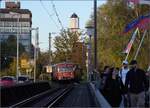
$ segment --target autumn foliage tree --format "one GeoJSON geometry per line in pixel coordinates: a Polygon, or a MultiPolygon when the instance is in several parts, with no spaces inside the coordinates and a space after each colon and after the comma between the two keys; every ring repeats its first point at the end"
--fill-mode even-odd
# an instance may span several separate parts
{"type": "MultiPolygon", "coordinates": [[[[0,60],[1,64],[0,69],[1,75],[15,75],[16,71],[16,62],[17,42],[16,36],[12,35],[10,35],[7,40],[1,42],[1,47],[0,45],[1,49],[0,47],[1,62],[0,60]]],[[[26,52],[25,49],[25,48],[20,42],[19,45],[19,55],[21,55],[26,52]]]]}
{"type": "MultiPolygon", "coordinates": [[[[97,9],[97,25],[98,45],[98,59],[99,67],[101,70],[104,65],[108,65],[120,67],[122,63],[122,62],[125,58],[126,55],[122,53],[128,42],[131,38],[132,34],[134,31],[134,29],[126,34],[122,34],[123,31],[126,25],[135,19],[139,16],[148,14],[150,9],[148,5],[135,5],[134,8],[129,7],[125,2],[125,0],[108,0],[108,1],[97,9]]],[[[150,39],[149,34],[150,36],[150,32],[148,31],[141,49],[140,48],[140,52],[137,58],[137,60],[139,63],[140,67],[145,68],[147,68],[148,67],[149,59],[148,53],[150,48],[148,48],[150,41],[149,42],[150,39]]],[[[140,32],[140,36],[137,36],[133,46],[130,53],[128,61],[130,62],[130,60],[134,58],[137,48],[142,37],[143,32],[141,30],[140,32]]],[[[90,21],[92,22],[93,20],[93,14],[90,21]]]]}
{"type": "Polygon", "coordinates": [[[68,28],[68,30],[61,31],[59,35],[55,37],[54,42],[54,48],[56,49],[54,53],[53,52],[54,56],[54,62],[56,63],[63,62],[69,60],[70,60],[72,50],[74,43],[76,43],[79,39],[79,37],[81,34],[77,32],[71,32],[68,28]]]}

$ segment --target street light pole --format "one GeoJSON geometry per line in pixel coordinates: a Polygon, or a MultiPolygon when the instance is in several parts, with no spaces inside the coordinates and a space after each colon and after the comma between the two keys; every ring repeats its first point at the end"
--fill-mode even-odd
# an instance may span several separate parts
{"type": "Polygon", "coordinates": [[[97,69],[97,0],[94,0],[94,69],[97,69]]]}
{"type": "Polygon", "coordinates": [[[89,35],[89,39],[87,47],[87,52],[88,50],[87,55],[88,53],[87,58],[88,63],[87,66],[87,81],[91,81],[92,68],[91,64],[92,66],[91,53],[91,35],[89,35]]]}
{"type": "Polygon", "coordinates": [[[39,28],[38,27],[35,29],[36,31],[35,43],[34,54],[34,82],[36,82],[36,66],[37,64],[36,63],[38,55],[38,50],[37,52],[38,48],[38,43],[39,45],[38,40],[39,35],[38,37],[39,28]]]}
{"type": "Polygon", "coordinates": [[[51,33],[49,33],[49,65],[51,65],[51,33]]]}
{"type": "MultiPolygon", "coordinates": [[[[22,31],[20,30],[22,29],[17,29],[17,53],[16,57],[17,55],[16,60],[17,58],[16,65],[16,77],[18,83],[19,70],[19,33],[22,31]]],[[[17,19],[17,27],[19,28],[19,15],[21,14],[17,13],[11,12],[9,13],[13,15],[12,16],[18,15],[16,16],[18,16],[17,19]]],[[[21,28],[21,23],[20,26],[21,28]]]]}
{"type": "MultiPolygon", "coordinates": [[[[17,72],[16,77],[18,82],[19,70],[19,30],[17,30],[17,64],[16,69],[17,67],[17,72]]],[[[17,22],[18,24],[17,24],[19,27],[19,17],[17,18],[17,22]]],[[[20,31],[21,31],[21,30],[20,29],[20,31]]]]}
{"type": "Polygon", "coordinates": [[[92,58],[91,49],[92,45],[91,40],[92,34],[93,36],[94,27],[92,25],[88,25],[86,26],[87,32],[88,37],[89,35],[88,49],[88,70],[87,68],[88,72],[89,76],[88,74],[89,78],[90,82],[91,81],[92,73],[92,63],[91,56],[92,58]]]}
{"type": "Polygon", "coordinates": [[[89,79],[91,82],[92,69],[92,58],[91,60],[92,55],[91,50],[92,46],[91,39],[91,35],[89,35],[89,79]]]}

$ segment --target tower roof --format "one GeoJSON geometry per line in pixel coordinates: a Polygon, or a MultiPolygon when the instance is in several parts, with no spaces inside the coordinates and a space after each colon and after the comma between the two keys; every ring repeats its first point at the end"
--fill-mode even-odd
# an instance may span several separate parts
{"type": "Polygon", "coordinates": [[[77,14],[75,13],[74,12],[71,16],[71,18],[78,18],[77,14]]]}

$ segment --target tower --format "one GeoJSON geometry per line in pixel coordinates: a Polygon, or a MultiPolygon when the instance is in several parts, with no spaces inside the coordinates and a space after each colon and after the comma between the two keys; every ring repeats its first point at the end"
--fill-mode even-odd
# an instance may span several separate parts
{"type": "Polygon", "coordinates": [[[70,18],[69,27],[69,29],[73,32],[77,32],[79,28],[79,18],[76,13],[73,13],[70,18]]]}

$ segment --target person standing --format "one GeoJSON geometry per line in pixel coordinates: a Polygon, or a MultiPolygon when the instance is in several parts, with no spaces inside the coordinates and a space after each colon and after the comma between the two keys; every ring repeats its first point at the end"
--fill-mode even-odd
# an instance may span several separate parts
{"type": "Polygon", "coordinates": [[[101,85],[100,89],[102,93],[102,94],[106,91],[103,91],[106,81],[107,77],[108,78],[110,71],[110,67],[109,66],[105,66],[102,74],[101,75],[101,85]]]}
{"type": "Polygon", "coordinates": [[[145,72],[141,69],[139,69],[137,65],[137,61],[135,60],[133,60],[130,62],[131,68],[127,74],[126,77],[125,83],[126,93],[129,92],[130,95],[131,107],[144,107],[145,101],[145,94],[144,90],[146,90],[147,92],[148,88],[148,81],[147,83],[145,72]]]}
{"type": "MultiPolygon", "coordinates": [[[[145,93],[145,97],[146,95],[145,100],[145,106],[148,107],[150,106],[150,85],[148,88],[148,92],[145,93]]],[[[150,80],[150,64],[147,70],[146,75],[146,76],[148,83],[149,86],[150,80]]]]}
{"type": "MultiPolygon", "coordinates": [[[[119,76],[121,79],[123,83],[123,86],[125,86],[125,84],[126,76],[129,70],[128,63],[126,60],[124,62],[123,60],[122,67],[119,72],[119,76]]],[[[122,107],[126,107],[129,106],[130,102],[129,101],[129,94],[126,98],[123,94],[122,96],[122,100],[121,105],[122,107]]]]}
{"type": "Polygon", "coordinates": [[[121,69],[120,70],[119,75],[124,85],[125,85],[125,82],[126,76],[129,70],[128,63],[127,61],[123,61],[122,65],[123,65],[121,69]]]}
{"type": "Polygon", "coordinates": [[[123,93],[123,85],[122,81],[118,75],[117,76],[118,72],[116,68],[111,68],[110,71],[108,78],[106,80],[105,87],[104,85],[104,90],[106,93],[104,96],[108,102],[109,102],[112,107],[119,107],[122,99],[122,96],[121,96],[123,93]]]}

